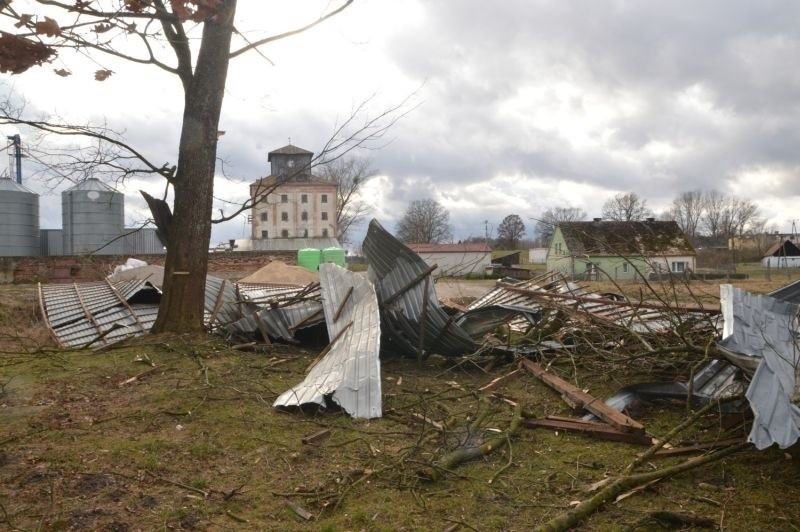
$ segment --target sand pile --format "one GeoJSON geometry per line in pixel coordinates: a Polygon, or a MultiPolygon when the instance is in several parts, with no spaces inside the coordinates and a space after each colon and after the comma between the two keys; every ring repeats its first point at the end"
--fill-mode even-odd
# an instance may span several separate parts
{"type": "Polygon", "coordinates": [[[307,285],[313,282],[319,282],[319,275],[304,268],[298,266],[288,265],[281,261],[276,260],[269,263],[265,266],[248,276],[239,280],[239,282],[246,283],[285,284],[303,286],[307,285]]]}

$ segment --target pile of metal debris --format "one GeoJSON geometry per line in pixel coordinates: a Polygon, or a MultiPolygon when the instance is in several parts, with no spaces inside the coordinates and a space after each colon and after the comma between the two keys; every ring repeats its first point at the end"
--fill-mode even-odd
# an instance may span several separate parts
{"type": "MultiPolygon", "coordinates": [[[[526,371],[557,389],[582,417],[526,420],[527,425],[573,430],[607,439],[644,443],[651,440],[641,425],[625,414],[634,402],[668,398],[702,403],[747,389],[746,397],[755,416],[750,439],[758,448],[792,445],[800,436],[798,365],[800,281],[763,297],[725,285],[721,286],[721,310],[671,304],[653,297],[647,302],[632,302],[614,293],[595,294],[553,272],[525,281],[504,279],[464,309],[441,304],[431,275],[437,266],[428,264],[372,220],[362,246],[369,266],[366,277],[331,264],[320,265],[319,280],[307,284],[235,283],[209,276],[206,283],[206,323],[209,329],[238,342],[297,342],[297,331],[324,326],[330,343],[309,368],[305,379],[278,397],[275,407],[334,404],[356,418],[374,418],[382,415],[379,353],[393,352],[423,360],[432,354],[455,357],[479,355],[520,361],[520,368],[484,387],[488,391],[526,371]],[[691,353],[696,357],[686,363],[687,379],[675,382],[642,383],[624,387],[603,403],[549,372],[543,356],[548,353],[574,353],[588,349],[601,354],[632,353],[629,359],[663,361],[666,355],[691,353]],[[717,349],[698,349],[718,338],[717,349]]],[[[131,269],[99,283],[39,286],[41,314],[57,342],[64,347],[103,347],[125,338],[148,332],[157,315],[161,276],[156,266],[131,269]]]]}

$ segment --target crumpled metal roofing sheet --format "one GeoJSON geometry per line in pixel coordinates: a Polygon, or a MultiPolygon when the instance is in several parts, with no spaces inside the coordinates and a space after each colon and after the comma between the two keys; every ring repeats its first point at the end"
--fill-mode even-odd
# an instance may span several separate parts
{"type": "Polygon", "coordinates": [[[279,396],[273,406],[278,407],[296,406],[312,403],[324,405],[327,395],[344,410],[355,418],[373,418],[382,416],[382,404],[379,354],[380,348],[380,319],[376,294],[373,285],[362,275],[348,271],[334,264],[325,263],[320,266],[320,277],[325,318],[331,343],[328,352],[309,372],[304,381],[279,396]]]}
{"type": "Polygon", "coordinates": [[[419,357],[421,347],[424,354],[437,353],[445,355],[459,355],[474,352],[479,345],[470,338],[439,305],[433,281],[425,272],[430,268],[419,256],[388,233],[374,218],[370,223],[362,248],[369,264],[368,277],[373,281],[380,305],[383,329],[389,341],[405,354],[419,357]],[[418,280],[412,287],[408,286],[418,280]],[[426,284],[425,277],[430,280],[426,284]]]}
{"type": "Polygon", "coordinates": [[[794,403],[798,398],[798,380],[797,369],[800,364],[800,328],[798,324],[800,305],[781,300],[765,295],[756,295],[728,284],[720,285],[721,303],[724,318],[723,337],[719,344],[727,350],[748,356],[761,358],[746,394],[755,416],[749,439],[760,450],[776,443],[783,449],[790,446],[800,438],[800,408],[794,403]]]}
{"type": "Polygon", "coordinates": [[[301,301],[286,307],[254,309],[235,322],[226,325],[226,330],[230,333],[252,333],[260,329],[253,314],[258,314],[268,334],[274,338],[289,340],[294,338],[294,331],[315,325],[324,321],[323,306],[320,301],[301,301]]]}
{"type": "Polygon", "coordinates": [[[143,280],[128,280],[113,284],[107,281],[89,283],[54,285],[40,285],[40,302],[44,314],[44,318],[59,344],[65,347],[81,347],[95,341],[100,345],[110,344],[132,335],[142,334],[150,329],[157,313],[158,305],[139,304],[129,305],[125,302],[141,290],[156,290],[143,280]]]}

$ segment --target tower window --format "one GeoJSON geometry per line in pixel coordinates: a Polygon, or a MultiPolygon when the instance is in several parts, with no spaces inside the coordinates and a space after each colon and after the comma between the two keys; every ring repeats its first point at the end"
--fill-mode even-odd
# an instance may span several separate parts
{"type": "Polygon", "coordinates": [[[328,201],[328,195],[326,194],[322,194],[321,197],[321,203],[327,203],[328,201]]]}
{"type": "Polygon", "coordinates": [[[308,203],[308,195],[306,194],[302,194],[301,197],[301,203],[306,204],[304,203],[308,203]]]}
{"type": "Polygon", "coordinates": [[[325,221],[328,220],[328,212],[323,211],[321,214],[321,220],[325,221]]]}
{"type": "Polygon", "coordinates": [[[286,194],[282,194],[281,197],[281,203],[288,203],[288,195],[286,194]]]}
{"type": "Polygon", "coordinates": [[[284,221],[288,221],[288,212],[282,212],[281,215],[281,220],[284,221]]]}
{"type": "Polygon", "coordinates": [[[268,231],[266,230],[262,230],[261,233],[261,238],[265,239],[268,238],[268,231]]]}
{"type": "Polygon", "coordinates": [[[289,234],[288,230],[285,229],[281,231],[281,236],[284,238],[288,238],[289,234]]]}
{"type": "Polygon", "coordinates": [[[308,219],[308,213],[305,211],[304,210],[301,214],[301,220],[303,221],[307,221],[308,219]]]}
{"type": "Polygon", "coordinates": [[[268,213],[264,212],[260,214],[260,220],[263,221],[268,221],[268,213]]]}
{"type": "Polygon", "coordinates": [[[323,230],[322,228],[322,237],[326,237],[327,238],[329,236],[327,227],[326,229],[325,227],[323,230]]]}

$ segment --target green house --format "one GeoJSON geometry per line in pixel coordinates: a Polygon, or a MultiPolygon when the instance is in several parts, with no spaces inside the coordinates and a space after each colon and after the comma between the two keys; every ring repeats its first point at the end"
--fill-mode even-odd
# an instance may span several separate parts
{"type": "Polygon", "coordinates": [[[548,271],[557,271],[572,279],[579,280],[632,280],[648,276],[652,273],[666,273],[681,274],[695,270],[696,264],[696,252],[676,222],[650,219],[643,221],[604,221],[596,219],[590,222],[565,222],[557,225],[548,250],[546,263],[548,271]]]}

